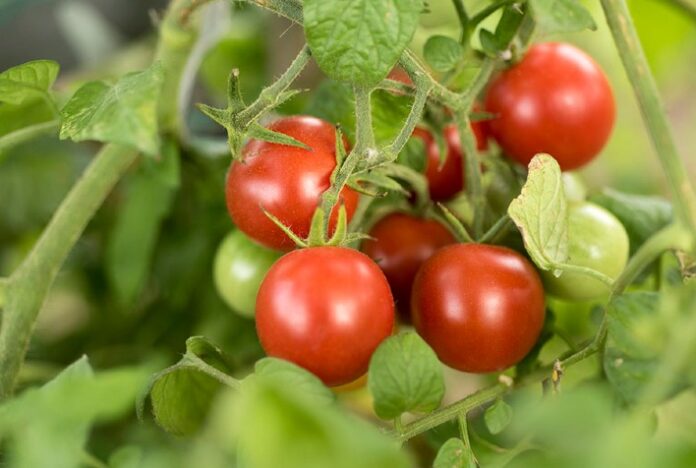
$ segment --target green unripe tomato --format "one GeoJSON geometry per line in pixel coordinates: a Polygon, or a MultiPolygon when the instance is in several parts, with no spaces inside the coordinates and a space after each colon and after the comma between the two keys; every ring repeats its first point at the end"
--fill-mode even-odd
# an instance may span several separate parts
{"type": "Polygon", "coordinates": [[[221,243],[217,251],[214,263],[214,279],[217,290],[222,299],[234,310],[245,317],[254,317],[256,297],[261,283],[267,272],[274,262],[282,256],[282,252],[273,251],[253,242],[240,231],[235,230],[226,236],[221,243]]]}
{"type": "MultiPolygon", "coordinates": [[[[629,240],[625,228],[613,214],[597,205],[587,202],[570,204],[568,208],[569,256],[567,263],[594,269],[614,279],[622,272],[627,262],[629,253],[629,240]]],[[[549,270],[542,273],[547,292],[559,298],[578,301],[596,299],[606,296],[609,292],[608,287],[598,280],[583,274],[565,272],[559,277],[555,277],[549,270]]]]}

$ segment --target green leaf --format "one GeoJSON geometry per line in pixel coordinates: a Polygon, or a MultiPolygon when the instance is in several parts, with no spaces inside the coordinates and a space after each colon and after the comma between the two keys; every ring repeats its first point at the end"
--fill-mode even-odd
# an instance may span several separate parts
{"type": "Polygon", "coordinates": [[[388,338],[377,349],[371,358],[368,376],[368,387],[374,399],[374,408],[377,415],[384,419],[395,419],[405,412],[430,412],[439,407],[443,397],[445,388],[442,367],[434,352],[415,332],[407,332],[388,338]]]}
{"type": "MultiPolygon", "coordinates": [[[[404,193],[408,193],[399,182],[388,176],[380,173],[376,170],[368,173],[362,173],[355,176],[349,180],[349,185],[354,187],[356,183],[360,183],[363,185],[367,184],[371,186],[395,192],[404,193]]],[[[361,187],[369,192],[370,188],[361,187]]]]}
{"type": "Polygon", "coordinates": [[[304,8],[304,25],[307,41],[320,68],[329,76],[338,81],[355,83],[367,86],[375,85],[387,76],[410,41],[417,27],[419,16],[423,8],[423,0],[305,0],[303,4],[304,8]]]}
{"type": "Polygon", "coordinates": [[[64,370],[54,379],[42,387],[29,390],[0,407],[0,437],[7,441],[8,456],[5,460],[12,461],[11,466],[18,468],[27,468],[48,466],[58,468],[80,466],[90,428],[95,423],[111,421],[120,417],[130,410],[141,387],[146,381],[148,370],[144,368],[122,368],[94,374],[85,356],[64,370]]]}
{"type": "MultiPolygon", "coordinates": [[[[647,383],[654,378],[656,371],[660,368],[666,346],[673,339],[670,335],[679,329],[680,323],[678,317],[689,305],[679,303],[679,299],[665,297],[661,300],[659,293],[649,292],[631,292],[615,298],[607,309],[608,331],[603,363],[607,378],[616,392],[628,403],[632,404],[638,402],[647,383]],[[677,309],[677,317],[665,317],[666,309],[677,309]],[[665,327],[665,323],[669,323],[669,327],[665,327]]],[[[680,377],[676,382],[664,382],[670,388],[669,395],[682,388],[685,383],[680,377]]]]}
{"type": "Polygon", "coordinates": [[[479,32],[479,37],[482,49],[488,56],[492,57],[496,57],[499,51],[499,50],[495,36],[491,31],[482,28],[479,32]]]}
{"type": "Polygon", "coordinates": [[[302,368],[290,362],[278,358],[267,357],[256,362],[255,367],[255,374],[262,377],[277,380],[280,384],[289,386],[306,395],[313,399],[318,404],[325,405],[335,402],[335,394],[325,386],[316,376],[302,368]]]}
{"type": "Polygon", "coordinates": [[[6,70],[0,74],[0,102],[16,105],[24,103],[27,99],[39,97],[48,101],[52,101],[50,90],[59,72],[59,64],[50,60],[36,60],[19,65],[6,70]]]}
{"type": "Polygon", "coordinates": [[[285,134],[274,131],[255,123],[251,125],[247,134],[248,137],[273,143],[297,147],[303,149],[310,150],[311,148],[305,144],[285,134]]]}
{"type": "Polygon", "coordinates": [[[163,76],[162,68],[156,63],[148,69],[141,72],[127,74],[112,86],[102,81],[87,83],[78,90],[62,110],[63,122],[60,134],[60,139],[71,139],[75,141],[95,140],[105,142],[117,143],[133,147],[152,157],[158,154],[160,144],[157,121],[157,108],[163,76]]]}
{"type": "Polygon", "coordinates": [[[507,49],[518,30],[520,24],[524,15],[518,6],[513,5],[505,8],[500,20],[497,25],[494,33],[485,29],[481,29],[479,35],[482,48],[485,53],[490,56],[495,57],[501,52],[507,49]]]}
{"type": "Polygon", "coordinates": [[[489,431],[493,434],[498,434],[504,430],[511,422],[513,413],[512,407],[505,402],[502,398],[498,398],[491,406],[487,408],[484,414],[484,420],[489,431]]]}
{"type": "Polygon", "coordinates": [[[138,414],[142,416],[144,405],[144,399],[149,394],[153,414],[157,423],[165,430],[177,435],[188,435],[197,432],[203,424],[207,417],[214,398],[223,386],[222,382],[214,375],[197,364],[201,361],[222,373],[229,374],[232,368],[230,361],[223,352],[202,337],[193,337],[187,340],[187,353],[178,363],[153,376],[149,387],[138,403],[138,414]]]}
{"type": "Polygon", "coordinates": [[[645,241],[658,231],[669,224],[673,218],[673,209],[671,204],[661,197],[630,194],[611,189],[606,189],[600,194],[591,196],[590,200],[605,208],[614,214],[624,226],[629,236],[631,255],[635,252],[645,241]]]}
{"type": "Polygon", "coordinates": [[[458,438],[449,438],[440,448],[433,463],[433,468],[475,468],[477,465],[473,453],[470,448],[466,446],[462,440],[458,438]]]}
{"type": "Polygon", "coordinates": [[[173,200],[179,181],[179,156],[177,146],[169,140],[164,146],[161,161],[152,160],[145,163],[135,175],[130,179],[123,206],[119,211],[114,229],[108,241],[106,255],[106,269],[109,282],[121,304],[127,305],[137,298],[145,285],[150,268],[162,221],[170,212],[173,200]]]}
{"type": "Polygon", "coordinates": [[[425,44],[423,52],[426,62],[435,70],[441,72],[446,72],[454,68],[462,57],[462,46],[455,40],[447,36],[435,35],[429,38],[425,44]]]}
{"type": "Polygon", "coordinates": [[[549,270],[567,260],[568,254],[568,231],[567,226],[568,220],[567,207],[561,175],[560,167],[554,158],[545,154],[541,154],[534,157],[530,163],[528,176],[520,195],[512,201],[507,212],[522,234],[525,247],[535,264],[543,270],[549,270]]]}
{"type": "MultiPolygon", "coordinates": [[[[353,96],[349,86],[326,79],[317,89],[307,109],[306,113],[340,125],[342,130],[349,139],[354,140],[355,118],[355,105],[353,96]]],[[[375,90],[371,95],[371,100],[373,127],[376,141],[380,146],[388,145],[398,134],[410,111],[411,99],[406,96],[392,94],[384,90],[375,90]]]]}
{"type": "Polygon", "coordinates": [[[589,11],[578,0],[530,0],[530,3],[534,17],[540,28],[546,33],[564,33],[581,31],[585,29],[596,30],[596,25],[589,11]]]}
{"type": "Polygon", "coordinates": [[[251,379],[245,381],[240,392],[226,392],[213,412],[215,418],[212,425],[223,446],[236,448],[241,466],[260,468],[355,468],[398,468],[412,466],[406,453],[371,424],[333,406],[316,405],[313,399],[280,382],[266,379],[251,379]]]}

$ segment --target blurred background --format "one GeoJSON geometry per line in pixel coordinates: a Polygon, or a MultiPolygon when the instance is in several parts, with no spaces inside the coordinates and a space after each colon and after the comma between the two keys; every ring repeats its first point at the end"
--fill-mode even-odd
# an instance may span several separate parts
{"type": "MultiPolygon", "coordinates": [[[[159,368],[174,362],[183,351],[185,338],[202,333],[235,357],[240,373],[261,354],[252,322],[230,311],[215,293],[212,278],[212,260],[218,243],[232,227],[224,207],[223,184],[228,158],[213,158],[193,152],[182,154],[179,189],[152,193],[144,179],[149,176],[138,168],[116,188],[73,251],[46,303],[21,379],[23,385],[43,381],[86,352],[96,368],[151,360],[159,368]]],[[[163,0],[0,0],[0,70],[34,59],[54,59],[62,65],[56,89],[63,103],[85,80],[108,78],[145,67],[152,58],[156,20],[167,2],[163,0]]],[[[0,157],[0,276],[9,275],[27,253],[58,204],[90,159],[97,146],[61,142],[48,137],[15,148],[0,157]]],[[[206,31],[213,46],[201,51],[201,64],[191,102],[221,103],[229,71],[236,66],[241,72],[243,92],[248,101],[285,68],[303,42],[301,29],[255,8],[231,2],[217,5],[223,11],[206,31]]],[[[538,32],[537,40],[564,40],[576,43],[591,54],[607,71],[616,94],[618,114],[615,131],[603,154],[581,172],[590,190],[610,186],[630,193],[666,194],[666,184],[597,1],[587,1],[599,30],[558,37],[538,32]]],[[[630,0],[630,6],[651,67],[655,75],[680,150],[692,177],[696,176],[696,29],[692,19],[667,0],[630,0]]],[[[456,37],[458,28],[449,0],[429,0],[430,12],[422,16],[422,26],[411,44],[419,54],[427,37],[435,32],[456,37]]],[[[95,439],[107,449],[129,438],[141,438],[144,426],[129,431],[117,426],[102,429],[107,437],[95,439]]],[[[189,124],[194,132],[216,134],[221,130],[199,114],[192,112],[189,124]]],[[[6,107],[0,115],[0,136],[19,125],[6,107]]],[[[312,88],[323,79],[316,67],[304,74],[300,87],[312,88]]],[[[285,112],[300,112],[312,97],[306,93],[286,106],[285,112]]],[[[465,2],[472,12],[489,2],[480,0],[465,2]]],[[[449,400],[468,394],[468,388],[456,387],[449,400]]],[[[37,108],[33,118],[38,122],[46,118],[46,109],[37,108]]],[[[498,19],[493,16],[482,26],[489,27],[498,19]]]]}

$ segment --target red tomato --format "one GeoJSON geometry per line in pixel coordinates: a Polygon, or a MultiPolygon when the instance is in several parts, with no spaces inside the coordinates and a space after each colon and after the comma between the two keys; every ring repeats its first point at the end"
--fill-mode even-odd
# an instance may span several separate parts
{"type": "Polygon", "coordinates": [[[369,257],[355,250],[339,247],[318,247],[297,250],[287,254],[272,266],[261,285],[256,301],[256,325],[261,344],[268,355],[288,360],[312,372],[329,386],[341,385],[355,380],[367,371],[370,358],[379,344],[391,334],[395,319],[393,301],[386,278],[379,268],[369,257]]]}
{"type": "Polygon", "coordinates": [[[417,331],[434,350],[442,362],[461,371],[479,373],[499,371],[517,363],[531,350],[542,329],[545,312],[544,291],[538,274],[529,261],[513,250],[503,247],[469,243],[444,247],[423,264],[415,279],[412,296],[412,316],[417,331]]]}
{"type": "MultiPolygon", "coordinates": [[[[463,171],[463,154],[456,126],[450,125],[445,128],[444,133],[448,151],[443,165],[440,168],[440,159],[438,146],[434,138],[427,130],[420,128],[414,130],[413,135],[424,140],[427,158],[425,175],[428,181],[430,196],[435,201],[443,201],[452,197],[464,188],[463,171]]],[[[482,122],[472,122],[471,126],[476,138],[478,150],[484,150],[487,146],[484,128],[482,122]]]]}
{"type": "MultiPolygon", "coordinates": [[[[251,238],[270,248],[281,250],[291,250],[295,244],[264,214],[263,209],[267,210],[302,238],[308,235],[312,216],[320,201],[321,195],[330,185],[330,176],[335,167],[335,128],[330,124],[314,117],[295,116],[278,120],[269,126],[271,130],[288,135],[309,146],[311,150],[257,140],[250,140],[243,149],[243,160],[233,162],[227,175],[226,196],[228,210],[235,225],[251,238]]],[[[355,210],[359,194],[347,187],[340,194],[350,219],[355,210]]],[[[338,209],[334,207],[331,217],[331,231],[335,228],[338,209]]]]}
{"type": "Polygon", "coordinates": [[[412,284],[418,270],[422,264],[439,248],[456,242],[454,236],[441,224],[433,220],[423,219],[401,213],[393,213],[383,218],[373,226],[369,234],[375,240],[366,240],[362,246],[363,252],[376,261],[384,273],[389,283],[396,302],[397,308],[403,318],[410,322],[410,300],[412,284]]]}
{"type": "Polygon", "coordinates": [[[406,71],[402,68],[397,66],[392,69],[388,74],[387,78],[400,82],[407,85],[414,85],[410,77],[406,71]]]}
{"type": "Polygon", "coordinates": [[[588,55],[572,45],[561,43],[544,43],[531,47],[521,62],[513,66],[496,77],[488,89],[485,106],[487,111],[498,116],[489,121],[489,131],[508,156],[526,166],[536,153],[548,153],[554,156],[563,170],[573,170],[590,162],[602,149],[609,138],[615,118],[615,104],[610,84],[598,64],[588,55]]]}

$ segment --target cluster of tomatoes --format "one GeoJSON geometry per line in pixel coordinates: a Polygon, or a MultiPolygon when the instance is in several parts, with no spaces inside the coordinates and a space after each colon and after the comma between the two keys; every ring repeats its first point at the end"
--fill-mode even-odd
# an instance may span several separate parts
{"type": "MultiPolygon", "coordinates": [[[[545,314],[545,292],[567,299],[582,300],[605,294],[604,286],[595,279],[572,274],[540,274],[525,256],[508,247],[475,243],[458,243],[448,228],[437,221],[404,212],[393,212],[375,223],[360,250],[326,246],[294,249],[295,243],[266,215],[267,211],[300,237],[308,236],[312,216],[336,166],[335,127],[314,117],[296,116],[276,121],[268,127],[302,142],[310,149],[252,140],[245,146],[241,160],[233,162],[227,175],[226,196],[229,212],[237,228],[222,244],[215,265],[215,279],[222,296],[238,312],[255,317],[260,342],[267,354],[294,362],[319,376],[329,386],[341,385],[357,379],[366,372],[372,352],[395,330],[396,308],[405,324],[410,322],[446,365],[467,372],[494,372],[516,364],[530,351],[542,330],[545,314]]],[[[495,77],[488,88],[483,108],[493,116],[490,120],[472,124],[480,149],[486,148],[489,135],[509,158],[525,166],[537,152],[553,154],[563,170],[577,169],[592,160],[607,142],[616,115],[610,85],[598,65],[587,54],[568,44],[548,43],[532,46],[523,59],[495,77]]],[[[616,277],[624,267],[628,256],[628,235],[617,219],[600,207],[578,199],[569,208],[570,262],[616,277]]],[[[425,172],[432,201],[446,201],[464,189],[462,152],[455,128],[446,127],[447,156],[441,165],[438,147],[429,131],[418,129],[413,134],[424,141],[427,159],[425,172]]],[[[354,190],[346,186],[339,197],[350,219],[360,198],[354,190]]],[[[336,229],[337,207],[333,209],[328,230],[336,229]]]]}

